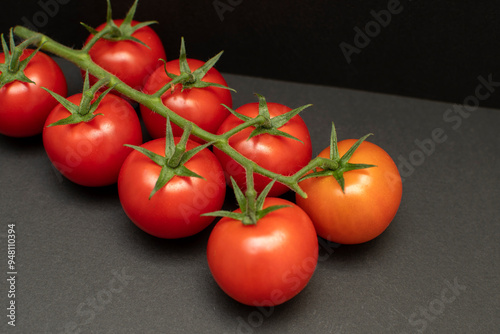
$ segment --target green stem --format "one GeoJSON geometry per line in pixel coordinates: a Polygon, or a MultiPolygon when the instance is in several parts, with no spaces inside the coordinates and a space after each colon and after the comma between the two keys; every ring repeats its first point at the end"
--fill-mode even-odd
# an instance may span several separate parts
{"type": "MultiPolygon", "coordinates": [[[[156,97],[161,97],[161,96],[175,85],[175,83],[169,82],[158,90],[158,91],[153,94],[152,95],[156,97]]],[[[184,73],[182,74],[175,79],[180,78],[179,80],[186,80],[189,78],[189,74],[188,73],[184,73]]]]}
{"type": "Polygon", "coordinates": [[[295,174],[290,176],[281,175],[270,171],[264,168],[242,155],[228,144],[228,138],[243,129],[262,122],[261,118],[257,117],[244,123],[221,135],[216,135],[206,131],[178,115],[168,108],[162,103],[160,91],[150,95],[134,89],[93,62],[87,51],[88,47],[81,50],[76,50],[63,45],[43,34],[35,32],[23,26],[17,26],[13,29],[15,34],[24,39],[28,39],[35,36],[40,37],[35,39],[37,45],[41,46],[42,49],[55,55],[63,58],[73,63],[80,68],[86,70],[97,78],[104,79],[109,79],[108,87],[112,87],[119,92],[151,110],[166,118],[169,117],[172,122],[180,127],[185,128],[191,124],[192,126],[191,134],[207,142],[213,142],[213,145],[228,155],[243,166],[253,168],[254,172],[268,177],[286,185],[303,196],[307,195],[299,188],[298,183],[299,178],[313,168],[320,167],[321,161],[314,159],[305,167],[295,174]]]}
{"type": "Polygon", "coordinates": [[[85,45],[81,50],[84,53],[88,53],[93,46],[94,46],[96,42],[111,31],[111,29],[107,26],[104,28],[92,37],[90,41],[86,44],[85,45]]]}
{"type": "Polygon", "coordinates": [[[257,214],[256,200],[257,194],[254,186],[253,173],[253,169],[251,165],[247,170],[246,179],[247,187],[245,195],[246,199],[246,212],[248,216],[244,218],[248,221],[243,220],[243,224],[247,225],[251,224],[255,225],[257,223],[257,219],[256,212],[257,214]]]}

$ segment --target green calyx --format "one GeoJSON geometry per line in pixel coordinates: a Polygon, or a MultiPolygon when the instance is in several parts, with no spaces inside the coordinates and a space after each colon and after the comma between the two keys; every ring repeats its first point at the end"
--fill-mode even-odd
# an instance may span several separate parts
{"type": "Polygon", "coordinates": [[[104,114],[94,114],[103,98],[114,88],[112,86],[98,96],[98,98],[94,100],[95,95],[100,88],[108,83],[109,79],[102,79],[91,87],[89,87],[89,74],[86,72],[82,94],[82,97],[79,105],[74,104],[62,96],[43,87],[42,88],[52,95],[59,103],[71,113],[71,115],[65,118],[53,123],[47,126],[75,124],[83,122],[88,122],[94,119],[95,117],[104,114]]]}
{"type": "Polygon", "coordinates": [[[138,0],[135,0],[126,15],[121,25],[117,26],[112,17],[112,12],[110,0],[107,0],[107,16],[105,28],[100,31],[98,31],[84,23],[80,23],[94,36],[84,48],[87,52],[101,37],[107,40],[116,41],[130,40],[141,44],[149,48],[145,43],[132,36],[137,30],[149,25],[157,23],[156,21],[150,21],[142,22],[132,26],[132,22],[137,8],[138,0]]]}
{"type": "Polygon", "coordinates": [[[271,181],[258,196],[254,188],[253,171],[252,167],[246,168],[247,188],[245,195],[231,176],[231,180],[236,199],[241,212],[234,212],[222,210],[204,214],[204,216],[212,216],[227,217],[232,219],[239,220],[245,225],[256,225],[258,221],[271,212],[275,211],[288,206],[289,205],[277,205],[268,207],[263,209],[264,202],[268,194],[276,180],[271,181]]]}
{"type": "Polygon", "coordinates": [[[174,90],[176,85],[180,85],[182,91],[185,89],[199,88],[214,87],[231,90],[231,91],[235,92],[235,90],[224,85],[208,82],[202,80],[210,69],[214,66],[222,55],[223,51],[220,52],[206,62],[200,67],[192,72],[188,64],[184,38],[182,37],[179,57],[180,75],[176,75],[168,72],[165,65],[165,71],[168,77],[172,80],[158,91],[154,95],[159,97],[169,90],[174,90]]]}
{"type": "Polygon", "coordinates": [[[376,165],[366,164],[356,164],[348,163],[353,154],[363,141],[371,135],[371,133],[364,136],[356,141],[350,148],[341,158],[339,154],[336,130],[333,121],[332,123],[332,128],[330,140],[330,150],[329,159],[325,158],[316,158],[319,162],[319,166],[322,170],[318,171],[316,170],[312,173],[308,174],[301,178],[301,181],[310,178],[314,177],[333,176],[339,184],[344,193],[345,188],[344,173],[354,170],[376,167],[376,165]]]}
{"type": "Polygon", "coordinates": [[[139,146],[137,146],[126,144],[124,145],[134,149],[145,155],[162,168],[158,179],[149,197],[150,199],[155,193],[166,185],[174,176],[189,177],[195,177],[204,179],[203,177],[185,167],[184,164],[199,152],[212,144],[213,143],[208,143],[196,147],[188,151],[186,151],[187,142],[191,133],[191,123],[188,123],[178,144],[175,144],[170,120],[167,116],[166,142],[165,149],[165,155],[163,156],[139,146]]]}
{"type": "MultiPolygon", "coordinates": [[[[306,108],[311,106],[311,104],[305,105],[290,111],[284,114],[277,116],[271,118],[266,100],[262,95],[254,94],[258,97],[259,103],[259,115],[255,117],[261,120],[255,123],[255,129],[251,133],[247,140],[261,134],[268,134],[276,136],[281,136],[299,141],[299,142],[303,143],[301,140],[283,131],[279,130],[279,128],[286,124],[291,118],[297,115],[306,108]]],[[[229,107],[224,105],[231,113],[240,119],[245,122],[251,121],[253,118],[239,113],[229,107]]]]}
{"type": "Polygon", "coordinates": [[[39,36],[35,36],[28,39],[16,46],[14,41],[13,30],[10,29],[9,44],[8,46],[3,34],[1,36],[1,40],[3,51],[5,58],[5,63],[0,64],[0,88],[9,83],[16,81],[37,84],[27,77],[24,72],[25,68],[41,47],[40,46],[26,58],[21,61],[20,59],[25,49],[31,44],[37,43],[40,38],[39,36]]]}

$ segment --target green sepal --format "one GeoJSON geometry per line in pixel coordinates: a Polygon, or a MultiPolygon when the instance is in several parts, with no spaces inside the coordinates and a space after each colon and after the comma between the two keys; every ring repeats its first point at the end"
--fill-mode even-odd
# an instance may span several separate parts
{"type": "MultiPolygon", "coordinates": [[[[296,140],[303,143],[301,140],[290,134],[278,129],[285,125],[290,119],[298,114],[305,109],[311,106],[311,104],[305,105],[292,110],[284,114],[277,116],[271,118],[265,97],[259,94],[255,94],[259,101],[259,115],[255,117],[260,117],[261,121],[255,125],[255,129],[250,134],[247,140],[262,134],[268,134],[274,136],[280,136],[296,140]]],[[[230,108],[224,105],[234,116],[245,122],[252,120],[252,118],[241,114],[230,108]]]]}
{"type": "Polygon", "coordinates": [[[165,165],[162,168],[158,179],[153,190],[152,191],[149,196],[150,200],[154,194],[159,190],[165,186],[174,176],[189,177],[195,177],[204,179],[203,177],[193,172],[184,166],[182,165],[174,169],[171,168],[165,165]]]}
{"type": "Polygon", "coordinates": [[[194,177],[204,179],[204,177],[190,170],[183,165],[198,153],[212,144],[213,143],[208,143],[194,147],[193,149],[186,151],[186,144],[191,132],[192,126],[188,125],[184,130],[184,132],[178,144],[175,144],[171,125],[169,117],[167,117],[166,132],[165,155],[163,156],[149,150],[140,146],[125,144],[125,146],[132,148],[145,155],[161,168],[160,174],[156,182],[154,187],[149,196],[150,200],[154,194],[165,186],[174,176],[187,177],[194,177]]]}
{"type": "Polygon", "coordinates": [[[87,23],[81,22],[79,23],[92,35],[97,35],[98,33],[98,31],[94,28],[89,25],[85,24],[87,23]]]}
{"type": "Polygon", "coordinates": [[[151,199],[153,195],[167,184],[175,175],[174,171],[170,168],[166,166],[163,166],[161,170],[158,178],[156,182],[154,187],[149,196],[149,199],[151,199]]]}
{"type": "Polygon", "coordinates": [[[261,209],[258,213],[257,218],[258,220],[262,218],[268,214],[277,210],[284,208],[291,207],[290,205],[275,205],[273,206],[268,207],[265,209],[261,209]]]}
{"type": "Polygon", "coordinates": [[[95,112],[98,108],[102,100],[114,87],[110,87],[99,95],[97,99],[92,102],[97,91],[103,86],[109,82],[109,79],[101,79],[90,88],[89,81],[89,74],[87,70],[84,81],[83,85],[82,97],[79,105],[74,104],[62,96],[43,87],[41,88],[46,91],[61,104],[64,108],[70,112],[69,116],[48,125],[48,127],[62,125],[77,124],[83,122],[88,122],[92,120],[97,116],[103,116],[102,112],[95,114],[95,112]]]}
{"type": "Polygon", "coordinates": [[[235,180],[231,176],[230,178],[235,196],[241,212],[221,210],[203,214],[201,215],[204,216],[228,217],[228,218],[241,221],[243,225],[256,225],[258,221],[268,214],[272,212],[287,207],[291,207],[288,205],[275,205],[263,209],[263,206],[269,192],[276,181],[277,180],[272,180],[257,197],[253,184],[253,169],[250,167],[246,169],[247,175],[247,189],[246,196],[238,186],[235,180]]]}
{"type": "Polygon", "coordinates": [[[215,65],[222,55],[223,51],[219,52],[218,54],[211,58],[196,70],[192,72],[188,64],[186,51],[184,37],[181,37],[181,44],[179,58],[179,63],[180,75],[178,75],[168,72],[166,68],[166,63],[164,60],[164,67],[166,75],[172,80],[159,90],[156,94],[160,96],[169,89],[173,89],[175,85],[179,84],[181,87],[181,91],[186,89],[199,88],[214,87],[231,90],[231,91],[236,92],[234,89],[220,84],[210,82],[206,82],[202,80],[211,68],[215,65]]]}
{"type": "Polygon", "coordinates": [[[125,144],[123,145],[134,149],[148,157],[151,160],[155,163],[160,166],[162,166],[167,163],[166,162],[166,157],[163,156],[149,150],[143,147],[129,144],[125,144]]]}
{"type": "Polygon", "coordinates": [[[243,120],[245,122],[251,120],[252,120],[252,118],[248,116],[244,115],[240,113],[239,113],[233,109],[228,106],[224,104],[220,104],[224,107],[232,114],[241,120],[243,120]]]}
{"type": "Polygon", "coordinates": [[[233,177],[231,175],[230,179],[235,197],[240,209],[243,212],[241,213],[244,217],[247,206],[247,200],[244,194],[237,184],[233,177]]]}
{"type": "Polygon", "coordinates": [[[333,171],[331,170],[322,170],[320,171],[315,171],[311,173],[305,175],[299,180],[302,181],[311,178],[329,176],[333,176],[333,171]]]}
{"type": "Polygon", "coordinates": [[[74,114],[78,112],[78,105],[76,105],[68,100],[64,97],[44,87],[41,88],[45,90],[46,91],[55,99],[66,109],[73,115],[74,114]]]}
{"type": "Polygon", "coordinates": [[[65,125],[76,124],[84,122],[88,122],[92,120],[97,116],[103,116],[102,112],[97,114],[87,114],[83,115],[77,114],[72,114],[69,116],[65,118],[50,124],[50,125],[46,126],[49,127],[61,125],[65,125]]]}
{"type": "Polygon", "coordinates": [[[268,134],[274,136],[279,136],[288,138],[299,141],[299,142],[303,143],[301,140],[290,134],[279,130],[275,128],[268,129],[259,127],[258,127],[252,131],[247,139],[248,140],[256,136],[263,134],[268,134]]]}
{"type": "Polygon", "coordinates": [[[220,211],[215,211],[207,213],[201,214],[201,216],[221,217],[226,217],[234,220],[238,220],[242,221],[244,219],[244,215],[242,213],[234,212],[223,210],[218,210],[220,211]]]}
{"type": "Polygon", "coordinates": [[[137,30],[150,25],[158,23],[157,21],[149,21],[141,22],[133,26],[131,25],[137,8],[138,0],[135,0],[134,2],[128,11],[121,25],[118,28],[112,17],[112,9],[110,0],[107,0],[106,26],[99,32],[92,27],[84,23],[80,23],[95,37],[82,49],[87,51],[101,38],[112,41],[116,41],[129,40],[140,44],[150,49],[150,47],[142,41],[132,36],[137,30]]]}
{"type": "Polygon", "coordinates": [[[40,39],[40,36],[35,36],[28,39],[16,46],[14,40],[13,33],[13,29],[10,29],[9,38],[9,44],[8,46],[3,34],[1,34],[1,39],[2,47],[5,58],[5,63],[0,64],[0,72],[2,72],[0,76],[0,88],[9,83],[17,81],[34,84],[37,84],[27,77],[24,72],[28,64],[40,49],[43,44],[33,51],[28,57],[21,61],[20,58],[22,55],[24,50],[31,44],[40,39]]]}
{"type": "Polygon", "coordinates": [[[345,192],[345,186],[344,173],[354,170],[364,169],[374,167],[377,165],[359,163],[355,164],[349,163],[350,158],[361,144],[364,141],[372,134],[367,134],[356,141],[342,157],[339,156],[337,137],[334,123],[332,121],[332,129],[330,139],[330,147],[329,159],[323,158],[320,159],[321,163],[320,166],[322,170],[319,171],[315,170],[314,172],[307,174],[299,180],[302,181],[309,178],[318,177],[333,176],[340,186],[343,192],[345,192]]]}

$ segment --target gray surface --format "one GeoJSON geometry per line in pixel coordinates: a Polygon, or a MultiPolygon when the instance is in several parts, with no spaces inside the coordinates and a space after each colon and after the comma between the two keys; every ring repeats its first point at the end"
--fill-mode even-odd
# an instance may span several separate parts
{"type": "MultiPolygon", "coordinates": [[[[433,129],[441,128],[447,138],[420,161],[416,161],[412,172],[400,168],[405,177],[402,203],[394,221],[382,236],[366,244],[355,246],[321,245],[318,267],[309,285],[295,298],[281,306],[269,309],[257,309],[241,305],[227,297],[212,280],[205,258],[205,250],[210,228],[194,237],[178,241],[157,240],[138,230],[127,218],[121,208],[114,186],[97,189],[83,188],[63,179],[52,167],[44,152],[40,137],[21,140],[0,136],[0,211],[3,272],[7,274],[6,223],[15,223],[17,236],[16,327],[7,326],[8,287],[4,279],[0,285],[2,332],[17,333],[62,333],[67,326],[76,325],[75,333],[415,333],[420,329],[427,333],[500,333],[499,243],[500,235],[498,202],[500,174],[494,165],[500,153],[497,127],[500,122],[500,110],[477,109],[455,130],[443,119],[449,104],[332,88],[305,85],[228,75],[229,85],[236,89],[235,106],[255,101],[254,92],[262,93],[267,99],[294,107],[309,103],[315,104],[302,115],[310,128],[315,154],[327,146],[332,120],[336,123],[339,139],[359,137],[369,132],[375,133],[370,140],[385,148],[396,161],[418,157],[416,140],[430,139],[433,129]]],[[[70,79],[78,76],[74,68],[65,67],[70,79]]],[[[71,79],[70,92],[78,89],[79,81],[71,79]]]]}

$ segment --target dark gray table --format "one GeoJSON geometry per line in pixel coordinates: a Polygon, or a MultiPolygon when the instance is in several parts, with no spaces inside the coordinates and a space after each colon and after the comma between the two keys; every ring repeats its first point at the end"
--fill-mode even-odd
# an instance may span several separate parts
{"type": "MultiPolygon", "coordinates": [[[[295,299],[275,308],[258,309],[241,305],[226,296],[212,279],[205,259],[205,247],[211,228],[194,237],[173,241],[155,239],[142,232],[131,223],[121,209],[115,186],[95,189],[78,186],[61,177],[51,165],[44,151],[40,136],[17,140],[0,135],[0,209],[2,254],[0,264],[4,277],[0,285],[1,333],[73,333],[419,333],[500,333],[500,229],[498,157],[500,153],[498,134],[500,111],[469,107],[470,114],[456,112],[450,104],[341,89],[227,75],[229,85],[236,89],[235,106],[255,101],[254,92],[291,107],[314,103],[302,115],[310,128],[315,154],[328,145],[331,121],[336,123],[339,139],[357,138],[369,132],[375,133],[370,140],[386,149],[397,163],[404,178],[404,194],[398,214],[384,234],[371,242],[353,247],[321,242],[319,263],[310,284],[295,299]],[[9,223],[16,226],[16,327],[7,326],[8,302],[7,236],[9,223]]],[[[471,96],[464,96],[464,103],[480,103],[487,98],[488,88],[471,87],[471,96]]],[[[78,70],[61,61],[70,81],[70,92],[75,93],[80,87],[78,70]]],[[[500,94],[498,87],[490,86],[491,94],[500,94]]],[[[486,82],[490,73],[478,73],[486,82]]]]}

